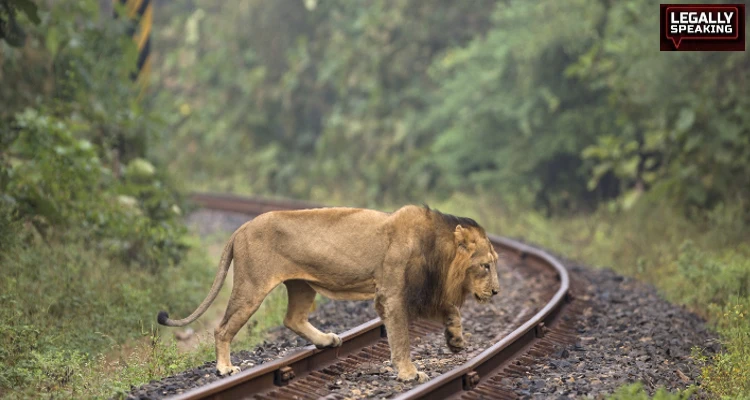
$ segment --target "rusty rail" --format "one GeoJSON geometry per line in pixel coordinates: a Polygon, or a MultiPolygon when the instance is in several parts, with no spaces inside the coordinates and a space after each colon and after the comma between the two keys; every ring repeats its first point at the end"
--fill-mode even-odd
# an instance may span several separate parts
{"type": "Polygon", "coordinates": [[[182,400],[195,399],[206,399],[210,398],[233,399],[243,398],[249,393],[254,394],[285,385],[288,381],[305,375],[320,365],[327,365],[336,359],[350,354],[368,345],[375,343],[385,334],[384,325],[380,319],[376,318],[341,334],[342,344],[339,348],[318,349],[313,345],[306,346],[300,350],[279,359],[266,363],[185,393],[173,398],[182,400]]]}
{"type": "MultiPolygon", "coordinates": [[[[548,327],[553,325],[567,302],[571,300],[569,274],[560,261],[543,251],[510,239],[494,235],[487,235],[494,245],[506,251],[517,254],[521,259],[533,261],[554,271],[559,282],[559,288],[548,303],[522,325],[498,342],[461,366],[398,396],[397,399],[453,398],[474,390],[506,366],[513,359],[544,337],[548,327]]],[[[318,349],[310,345],[284,357],[252,368],[205,386],[188,391],[173,398],[183,400],[206,399],[230,399],[249,398],[286,385],[290,380],[297,379],[377,342],[385,336],[385,327],[377,317],[342,334],[342,347],[318,349]]],[[[203,208],[256,215],[269,211],[321,207],[315,204],[297,201],[250,198],[223,194],[196,193],[191,196],[193,201],[203,208]]]]}

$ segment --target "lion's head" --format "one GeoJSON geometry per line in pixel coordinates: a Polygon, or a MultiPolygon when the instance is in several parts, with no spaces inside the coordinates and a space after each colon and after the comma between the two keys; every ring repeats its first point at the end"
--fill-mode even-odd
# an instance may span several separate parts
{"type": "Polygon", "coordinates": [[[488,302],[492,296],[499,293],[499,281],[496,266],[498,255],[483,230],[474,228],[467,228],[457,225],[454,232],[455,243],[457,248],[456,257],[452,266],[455,270],[452,275],[456,278],[461,279],[460,289],[456,287],[460,292],[460,297],[472,296],[478,301],[482,303],[488,302]]]}
{"type": "Polygon", "coordinates": [[[424,210],[430,223],[424,231],[425,235],[422,239],[423,263],[410,265],[405,271],[406,277],[406,296],[411,314],[423,317],[437,317],[447,307],[461,307],[466,298],[472,297],[481,302],[486,302],[499,291],[499,281],[495,267],[498,257],[483,228],[473,219],[445,214],[425,206],[424,210]]]}

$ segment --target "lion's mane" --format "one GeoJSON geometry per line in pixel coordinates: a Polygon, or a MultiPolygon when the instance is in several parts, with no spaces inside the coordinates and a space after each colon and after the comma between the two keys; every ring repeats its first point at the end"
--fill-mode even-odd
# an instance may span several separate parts
{"type": "Polygon", "coordinates": [[[463,284],[470,257],[468,253],[460,251],[454,239],[454,231],[457,225],[474,228],[484,234],[484,230],[474,219],[446,214],[424,205],[423,209],[430,223],[428,227],[423,227],[421,241],[422,257],[419,263],[412,263],[405,271],[405,300],[407,301],[410,317],[433,318],[439,317],[442,309],[447,306],[456,306],[460,308],[465,298],[465,291],[463,284]]]}

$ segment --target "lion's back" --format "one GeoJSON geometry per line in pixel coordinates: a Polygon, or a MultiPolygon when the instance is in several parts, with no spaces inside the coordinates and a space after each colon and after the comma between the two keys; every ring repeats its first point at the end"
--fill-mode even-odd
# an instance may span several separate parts
{"type": "Polygon", "coordinates": [[[359,265],[368,264],[387,250],[387,233],[384,229],[388,222],[389,214],[373,210],[353,208],[333,207],[316,209],[285,211],[275,211],[263,214],[248,225],[248,233],[259,251],[273,250],[276,254],[297,264],[323,270],[343,268],[355,268],[359,265]]]}

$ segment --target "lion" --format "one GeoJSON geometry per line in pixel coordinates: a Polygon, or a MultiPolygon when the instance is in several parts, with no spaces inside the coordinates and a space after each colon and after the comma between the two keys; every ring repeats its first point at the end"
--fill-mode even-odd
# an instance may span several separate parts
{"type": "Polygon", "coordinates": [[[280,283],[286,285],[289,303],[283,325],[319,348],[340,346],[343,342],[334,332],[323,333],[309,323],[308,315],[317,292],[332,300],[374,300],[376,310],[384,323],[391,352],[391,359],[399,380],[424,382],[429,378],[411,362],[408,324],[419,317],[443,323],[446,343],[451,352],[460,352],[466,345],[462,331],[460,308],[469,294],[484,304],[500,291],[496,267],[498,257],[483,228],[473,219],[445,214],[425,206],[407,205],[392,213],[344,207],[267,212],[244,224],[233,233],[223,251],[217,274],[207,297],[191,315],[184,319],[172,320],[164,310],[156,318],[161,325],[176,327],[188,325],[203,314],[216,297],[234,260],[233,286],[225,315],[215,331],[216,365],[219,375],[233,374],[240,371],[230,362],[230,343],[240,329],[256,311],[265,297],[280,283]]]}

